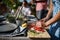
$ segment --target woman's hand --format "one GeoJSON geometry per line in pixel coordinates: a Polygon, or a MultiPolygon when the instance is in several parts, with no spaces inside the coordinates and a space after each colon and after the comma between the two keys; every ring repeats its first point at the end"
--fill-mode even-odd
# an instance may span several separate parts
{"type": "Polygon", "coordinates": [[[36,26],[41,27],[42,26],[41,21],[37,21],[36,24],[36,26]]]}
{"type": "Polygon", "coordinates": [[[36,26],[40,27],[45,28],[46,26],[45,22],[42,20],[36,22],[36,26]]]}
{"type": "Polygon", "coordinates": [[[44,18],[39,21],[43,21],[45,22],[50,18],[47,17],[44,18]]]}

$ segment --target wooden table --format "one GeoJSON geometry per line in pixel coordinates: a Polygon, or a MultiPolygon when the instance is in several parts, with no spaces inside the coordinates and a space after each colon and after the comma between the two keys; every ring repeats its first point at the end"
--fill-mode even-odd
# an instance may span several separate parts
{"type": "Polygon", "coordinates": [[[28,36],[26,36],[34,40],[50,40],[51,37],[50,36],[46,30],[44,31],[46,32],[41,32],[38,34],[36,34],[30,31],[28,31],[28,36]]]}
{"type": "Polygon", "coordinates": [[[50,40],[51,37],[50,36],[46,30],[44,30],[46,31],[42,33],[35,35],[37,34],[32,33],[29,31],[26,33],[28,34],[27,37],[20,37],[22,36],[14,37],[0,37],[0,40],[50,40]],[[33,36],[33,34],[34,34],[34,35],[33,36]]]}

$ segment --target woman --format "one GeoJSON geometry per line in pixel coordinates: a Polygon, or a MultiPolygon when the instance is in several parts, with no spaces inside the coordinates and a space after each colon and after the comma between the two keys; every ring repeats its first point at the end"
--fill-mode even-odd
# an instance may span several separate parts
{"type": "Polygon", "coordinates": [[[47,8],[47,1],[49,0],[36,0],[36,16],[38,20],[39,20],[45,17],[48,11],[47,8]]]}
{"type": "Polygon", "coordinates": [[[31,14],[31,11],[29,6],[28,5],[27,1],[24,0],[21,7],[19,6],[15,14],[15,15],[19,15],[19,13],[21,13],[26,16],[31,14]]]}
{"type": "MultiPolygon", "coordinates": [[[[51,36],[51,40],[59,40],[60,38],[60,0],[50,0],[50,9],[47,15],[47,16],[42,20],[46,22],[42,22],[42,27],[45,27],[51,25],[49,31],[49,32],[51,36]],[[53,16],[50,20],[49,18],[51,14],[52,10],[53,12],[53,16]],[[48,19],[49,19],[49,20],[48,21],[48,19]]],[[[40,22],[39,21],[37,25],[39,25],[40,22]]]]}

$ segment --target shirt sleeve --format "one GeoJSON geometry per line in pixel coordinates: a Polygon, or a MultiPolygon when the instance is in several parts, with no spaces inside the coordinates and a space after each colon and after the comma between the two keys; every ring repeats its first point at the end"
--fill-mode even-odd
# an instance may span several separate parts
{"type": "Polygon", "coordinates": [[[31,15],[31,11],[29,7],[28,11],[28,15],[31,15]]]}

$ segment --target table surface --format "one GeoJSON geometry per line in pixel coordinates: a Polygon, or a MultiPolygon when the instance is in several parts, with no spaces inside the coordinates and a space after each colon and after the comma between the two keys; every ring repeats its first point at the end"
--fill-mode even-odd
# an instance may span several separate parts
{"type": "Polygon", "coordinates": [[[24,38],[24,39],[28,38],[26,39],[31,38],[43,38],[41,39],[45,38],[49,38],[50,39],[51,38],[48,32],[45,30],[46,31],[42,33],[42,32],[36,35],[36,34],[29,31],[27,33],[27,37],[1,37],[0,38],[5,39],[23,39],[24,38]]]}
{"type": "Polygon", "coordinates": [[[29,35],[26,37],[33,38],[51,38],[48,32],[45,30],[45,32],[41,32],[38,34],[36,34],[30,31],[29,30],[27,34],[29,35]]]}

